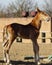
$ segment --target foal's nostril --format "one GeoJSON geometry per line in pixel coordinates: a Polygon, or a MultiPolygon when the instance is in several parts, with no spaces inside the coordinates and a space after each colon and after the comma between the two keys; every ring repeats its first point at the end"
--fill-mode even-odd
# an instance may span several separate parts
{"type": "Polygon", "coordinates": [[[49,22],[51,20],[48,19],[47,21],[49,22]]]}
{"type": "Polygon", "coordinates": [[[48,18],[47,21],[48,23],[50,20],[50,18],[48,18]]]}

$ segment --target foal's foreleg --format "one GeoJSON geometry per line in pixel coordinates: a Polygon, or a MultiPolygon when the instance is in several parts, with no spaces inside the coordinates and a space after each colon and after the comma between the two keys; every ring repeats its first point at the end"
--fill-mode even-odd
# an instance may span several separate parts
{"type": "Polygon", "coordinates": [[[40,65],[39,54],[39,47],[36,39],[35,41],[34,39],[33,44],[33,50],[35,54],[35,61],[37,65],[40,65]]]}

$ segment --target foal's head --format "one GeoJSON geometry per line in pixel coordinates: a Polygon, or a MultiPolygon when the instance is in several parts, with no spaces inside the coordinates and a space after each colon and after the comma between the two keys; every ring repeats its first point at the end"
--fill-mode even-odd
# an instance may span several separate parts
{"type": "Polygon", "coordinates": [[[31,25],[35,26],[37,29],[40,29],[41,25],[42,20],[43,21],[47,21],[47,22],[51,20],[51,17],[46,13],[42,11],[37,8],[37,13],[35,17],[33,19],[31,23],[31,25]]]}
{"type": "Polygon", "coordinates": [[[39,17],[41,21],[48,21],[46,22],[50,21],[51,18],[50,17],[48,14],[42,11],[37,8],[38,16],[39,17]]]}

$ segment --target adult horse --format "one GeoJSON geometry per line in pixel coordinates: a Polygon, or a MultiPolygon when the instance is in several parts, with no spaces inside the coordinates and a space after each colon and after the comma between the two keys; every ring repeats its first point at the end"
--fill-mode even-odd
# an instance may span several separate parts
{"type": "Polygon", "coordinates": [[[27,25],[22,25],[17,23],[13,23],[5,26],[3,29],[3,47],[4,61],[5,61],[7,65],[10,65],[9,52],[9,50],[13,42],[16,38],[18,36],[20,36],[22,38],[31,39],[33,43],[33,49],[35,56],[35,61],[37,65],[40,64],[39,57],[39,47],[37,42],[37,38],[38,38],[41,25],[42,21],[50,21],[50,16],[44,12],[39,10],[38,8],[37,10],[37,14],[36,15],[31,22],[27,25]]]}

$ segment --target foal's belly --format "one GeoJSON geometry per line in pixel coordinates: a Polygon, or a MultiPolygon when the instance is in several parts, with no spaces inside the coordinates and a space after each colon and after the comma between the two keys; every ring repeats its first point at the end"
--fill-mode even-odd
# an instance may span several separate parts
{"type": "Polygon", "coordinates": [[[29,39],[30,37],[30,30],[25,28],[24,30],[24,27],[20,33],[20,35],[22,38],[26,38],[29,39]]]}
{"type": "Polygon", "coordinates": [[[34,30],[36,29],[32,29],[30,26],[30,28],[26,27],[28,28],[24,27],[21,29],[20,35],[21,37],[27,39],[31,39],[32,37],[36,38],[34,37],[38,37],[38,33],[34,30]]]}

